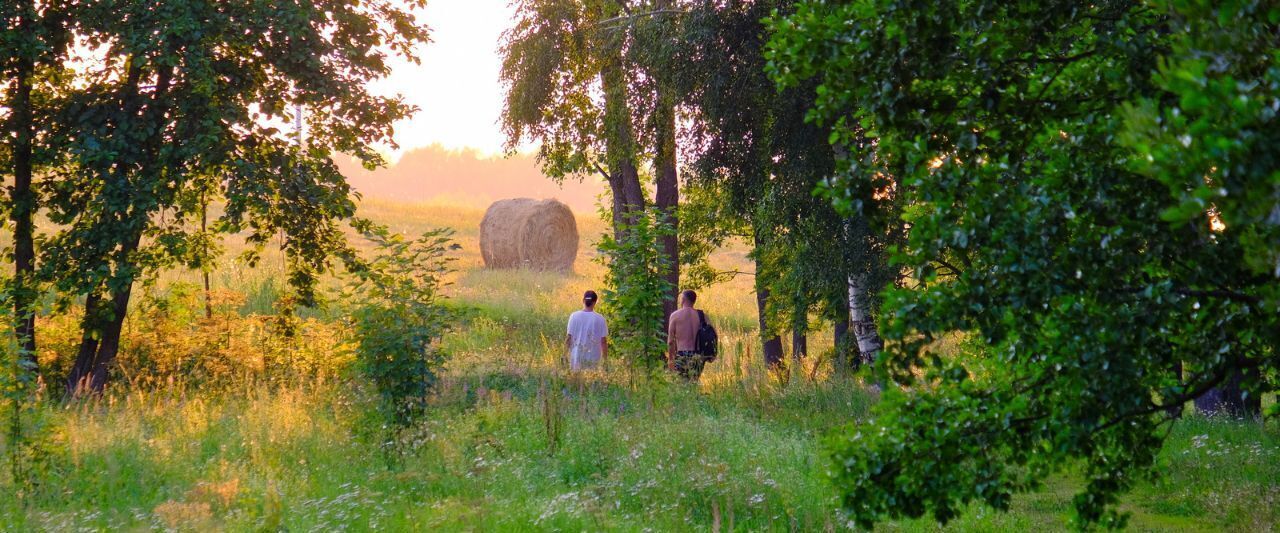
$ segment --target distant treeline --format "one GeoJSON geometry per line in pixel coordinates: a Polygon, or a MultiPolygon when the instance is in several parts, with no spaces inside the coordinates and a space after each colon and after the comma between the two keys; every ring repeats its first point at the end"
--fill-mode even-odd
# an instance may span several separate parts
{"type": "Polygon", "coordinates": [[[451,150],[438,144],[407,151],[398,162],[371,172],[364,169],[355,158],[344,156],[336,157],[336,162],[355,190],[368,197],[394,199],[400,201],[419,201],[438,200],[483,207],[498,199],[514,197],[557,198],[579,213],[590,213],[596,210],[597,197],[604,189],[598,178],[592,177],[584,181],[568,180],[560,185],[542,175],[534,155],[486,156],[474,150],[451,150]]]}

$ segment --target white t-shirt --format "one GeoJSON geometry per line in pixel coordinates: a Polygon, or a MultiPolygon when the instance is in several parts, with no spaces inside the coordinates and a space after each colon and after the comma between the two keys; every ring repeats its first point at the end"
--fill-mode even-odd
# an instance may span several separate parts
{"type": "Polygon", "coordinates": [[[571,339],[570,352],[570,366],[573,371],[596,367],[601,358],[601,339],[607,337],[608,331],[606,321],[603,316],[592,311],[581,310],[573,313],[568,320],[567,332],[571,339]]]}

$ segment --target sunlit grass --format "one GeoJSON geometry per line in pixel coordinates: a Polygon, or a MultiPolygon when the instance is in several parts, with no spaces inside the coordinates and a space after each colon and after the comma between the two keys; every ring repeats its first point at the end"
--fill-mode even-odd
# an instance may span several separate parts
{"type": "MultiPolygon", "coordinates": [[[[696,386],[631,372],[613,360],[606,372],[570,377],[561,360],[564,322],[587,288],[597,288],[604,268],[592,261],[588,237],[604,231],[604,223],[578,215],[585,242],[574,274],[482,270],[476,240],[480,211],[463,207],[366,202],[363,213],[408,234],[439,226],[456,227],[463,250],[448,293],[465,318],[442,342],[452,356],[425,421],[401,436],[403,454],[391,456],[368,415],[372,401],[361,380],[342,368],[351,358],[323,328],[304,341],[310,357],[326,358],[339,367],[317,380],[308,369],[270,379],[250,376],[216,388],[181,378],[144,387],[120,387],[97,399],[70,403],[44,402],[34,414],[38,456],[33,486],[20,498],[0,499],[0,525],[7,530],[464,530],[844,530],[835,494],[825,479],[824,435],[868,417],[877,398],[855,378],[835,375],[821,354],[832,344],[827,332],[810,337],[811,354],[782,381],[765,371],[755,327],[755,303],[749,274],[703,291],[699,302],[721,326],[722,354],[696,386]]],[[[1135,531],[1272,530],[1280,517],[1280,431],[1253,423],[1190,419],[1176,426],[1159,461],[1160,479],[1143,485],[1123,501],[1135,531]]],[[[952,528],[963,531],[1061,530],[1079,482],[1069,474],[1050,480],[1043,492],[1017,497],[1009,514],[973,506],[952,528]]],[[[215,286],[245,294],[239,314],[268,313],[280,287],[270,265],[255,271],[228,262],[214,274],[215,286]]],[[[739,246],[714,258],[726,268],[752,269],[739,246]]],[[[937,526],[924,519],[884,525],[883,530],[932,531],[937,526]]],[[[161,326],[134,318],[129,326],[145,333],[161,326]]],[[[192,281],[189,273],[173,273],[165,282],[192,281]]],[[[341,321],[331,309],[322,320],[341,321]]]]}

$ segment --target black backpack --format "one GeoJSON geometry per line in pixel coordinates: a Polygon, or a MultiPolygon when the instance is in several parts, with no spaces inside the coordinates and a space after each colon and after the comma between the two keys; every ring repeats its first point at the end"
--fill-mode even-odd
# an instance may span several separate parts
{"type": "Polygon", "coordinates": [[[718,349],[718,335],[716,330],[708,321],[703,311],[699,310],[700,325],[695,338],[695,344],[697,353],[703,356],[705,362],[712,362],[716,360],[718,349]]]}

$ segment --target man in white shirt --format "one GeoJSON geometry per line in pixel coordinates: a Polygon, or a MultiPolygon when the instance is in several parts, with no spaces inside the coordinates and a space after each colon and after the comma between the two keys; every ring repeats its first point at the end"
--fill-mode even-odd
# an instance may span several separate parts
{"type": "Polygon", "coordinates": [[[607,340],[608,330],[605,318],[593,310],[599,298],[595,292],[588,290],[583,296],[584,309],[575,312],[570,316],[567,327],[566,348],[568,353],[571,370],[577,372],[597,368],[607,355],[608,345],[607,340]]]}

